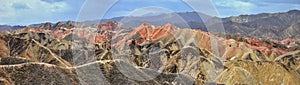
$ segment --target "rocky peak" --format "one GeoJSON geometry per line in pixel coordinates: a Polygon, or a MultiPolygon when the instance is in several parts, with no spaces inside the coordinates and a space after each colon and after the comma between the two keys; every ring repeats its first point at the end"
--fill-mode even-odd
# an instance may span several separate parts
{"type": "MultiPolygon", "coordinates": [[[[46,84],[52,83],[57,84],[94,84],[103,80],[105,84],[174,84],[195,84],[199,85],[206,84],[282,84],[294,84],[300,82],[300,76],[299,61],[300,51],[295,51],[287,52],[288,50],[276,45],[277,40],[270,42],[258,39],[246,38],[224,38],[218,37],[213,34],[199,30],[189,29],[178,29],[170,23],[160,27],[147,24],[143,24],[132,30],[128,29],[118,30],[114,30],[115,34],[111,31],[115,27],[113,23],[109,22],[99,26],[101,32],[93,30],[88,27],[81,29],[76,27],[71,29],[63,28],[59,29],[34,31],[34,28],[26,28],[20,32],[4,33],[0,34],[0,83],[13,84],[31,83],[46,84]],[[137,75],[149,80],[143,80],[128,78],[128,75],[137,75]],[[113,38],[117,43],[111,43],[113,38]],[[122,39],[115,39],[116,36],[122,39]],[[125,75],[124,71],[129,73],[125,75]]],[[[67,23],[60,22],[57,27],[62,26],[67,23]]],[[[285,41],[290,42],[290,39],[285,41]]]]}
{"type": "Polygon", "coordinates": [[[59,22],[55,24],[53,28],[57,29],[66,28],[70,29],[75,27],[75,22],[71,21],[66,21],[68,22],[59,22]]]}
{"type": "Polygon", "coordinates": [[[115,30],[115,29],[118,25],[118,23],[113,21],[107,21],[109,22],[102,23],[98,25],[98,30],[112,30],[110,31],[114,30],[115,30]]]}
{"type": "Polygon", "coordinates": [[[173,31],[177,29],[177,27],[175,25],[168,23],[163,26],[161,28],[169,31],[173,31]]]}
{"type": "Polygon", "coordinates": [[[44,23],[38,27],[40,29],[53,30],[53,26],[52,23],[48,22],[46,23],[44,23]]]}

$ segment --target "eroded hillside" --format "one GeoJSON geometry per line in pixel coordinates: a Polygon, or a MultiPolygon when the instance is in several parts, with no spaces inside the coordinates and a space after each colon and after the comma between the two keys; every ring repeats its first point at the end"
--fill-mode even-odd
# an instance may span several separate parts
{"type": "Polygon", "coordinates": [[[134,29],[122,29],[122,24],[114,22],[108,22],[94,26],[88,26],[76,27],[74,22],[69,22],[65,23],[61,22],[54,26],[45,24],[37,28],[29,27],[11,32],[5,32],[1,33],[0,42],[0,80],[2,84],[96,84],[188,84],[256,84],[286,84],[288,85],[299,84],[300,78],[300,56],[299,41],[292,39],[287,39],[282,41],[274,40],[262,40],[243,37],[236,37],[229,35],[225,35],[228,37],[219,37],[213,34],[199,30],[178,28],[169,23],[163,26],[155,26],[145,23],[134,29]]]}

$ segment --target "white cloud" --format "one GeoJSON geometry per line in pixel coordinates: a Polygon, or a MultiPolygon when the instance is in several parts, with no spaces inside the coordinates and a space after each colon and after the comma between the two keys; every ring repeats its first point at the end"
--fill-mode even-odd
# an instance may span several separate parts
{"type": "Polygon", "coordinates": [[[69,10],[71,9],[67,3],[63,2],[58,2],[50,3],[40,0],[0,0],[1,4],[0,2],[0,24],[25,24],[29,22],[37,22],[41,20],[48,21],[46,20],[51,20],[50,18],[55,15],[69,10]]]}
{"type": "Polygon", "coordinates": [[[252,14],[265,13],[269,13],[284,12],[293,9],[300,9],[300,8],[299,4],[295,3],[290,3],[293,2],[298,2],[293,0],[289,1],[279,0],[246,0],[213,0],[215,5],[216,5],[218,10],[221,15],[220,17],[237,16],[243,14],[252,14]]]}
{"type": "Polygon", "coordinates": [[[236,11],[239,12],[248,12],[254,9],[252,8],[255,8],[255,4],[254,4],[250,2],[243,1],[237,0],[226,0],[218,1],[216,0],[215,3],[217,6],[225,7],[230,8],[231,8],[236,11]]]}
{"type": "MultiPolygon", "coordinates": [[[[136,2],[181,2],[183,0],[125,0],[123,1],[136,2]]],[[[120,1],[121,0],[119,0],[119,1],[120,1]]]]}

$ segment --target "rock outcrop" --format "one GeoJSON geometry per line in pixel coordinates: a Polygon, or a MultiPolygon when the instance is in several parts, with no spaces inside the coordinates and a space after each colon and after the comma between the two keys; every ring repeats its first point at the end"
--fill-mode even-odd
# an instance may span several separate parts
{"type": "Polygon", "coordinates": [[[134,29],[117,29],[122,27],[115,22],[111,22],[99,24],[97,29],[87,26],[83,28],[77,28],[73,26],[72,22],[67,22],[68,26],[61,22],[54,25],[46,25],[39,28],[32,28],[28,27],[23,29],[8,33],[2,33],[0,37],[0,83],[3,84],[182,84],[186,85],[195,84],[199,85],[206,84],[299,84],[300,78],[299,58],[300,50],[292,49],[291,44],[297,40],[289,39],[282,41],[265,41],[242,37],[238,39],[234,38],[228,39],[216,36],[213,34],[199,30],[187,29],[180,29],[170,23],[163,26],[155,26],[145,23],[134,29]],[[53,26],[58,28],[52,29],[53,26]],[[280,47],[277,43],[281,43],[280,47]]]}

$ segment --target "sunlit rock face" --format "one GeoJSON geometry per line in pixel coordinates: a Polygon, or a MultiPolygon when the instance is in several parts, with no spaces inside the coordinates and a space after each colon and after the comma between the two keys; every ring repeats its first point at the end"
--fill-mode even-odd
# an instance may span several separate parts
{"type": "Polygon", "coordinates": [[[91,26],[86,25],[77,28],[74,22],[60,22],[56,24],[46,24],[37,28],[29,27],[11,32],[1,33],[0,40],[0,83],[3,84],[182,84],[186,85],[195,84],[199,85],[206,84],[284,84],[292,85],[300,82],[300,53],[297,49],[297,40],[291,39],[281,40],[262,40],[243,37],[219,37],[212,33],[206,32],[199,30],[184,28],[179,28],[171,24],[167,24],[162,26],[156,26],[146,23],[142,24],[134,29],[120,29],[125,27],[116,22],[108,22],[91,26]]]}

